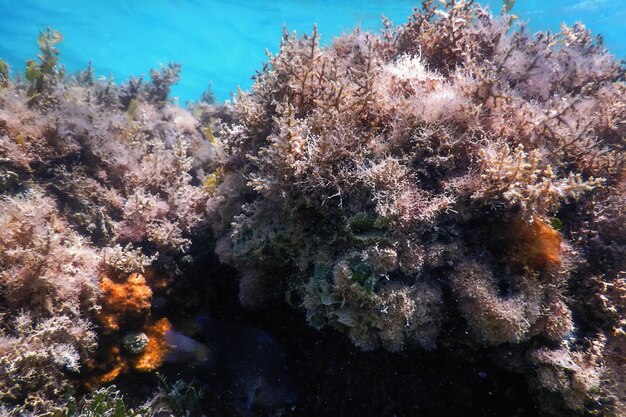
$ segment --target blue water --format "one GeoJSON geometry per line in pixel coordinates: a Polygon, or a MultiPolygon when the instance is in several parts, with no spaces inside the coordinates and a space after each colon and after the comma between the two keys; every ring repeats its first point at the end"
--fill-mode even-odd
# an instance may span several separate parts
{"type": "MultiPolygon", "coordinates": [[[[22,71],[25,61],[37,54],[36,38],[40,30],[50,26],[61,31],[65,39],[61,46],[62,62],[70,72],[82,68],[92,59],[97,75],[112,76],[120,83],[132,75],[148,74],[148,69],[173,60],[183,65],[183,78],[173,91],[181,103],[197,99],[211,81],[217,100],[226,100],[239,85],[246,90],[251,84],[251,77],[266,59],[265,50],[276,51],[284,25],[301,33],[310,32],[313,24],[317,23],[324,42],[329,42],[333,37],[352,30],[356,25],[369,30],[379,30],[381,13],[398,23],[402,23],[420,1],[348,0],[327,1],[323,0],[234,0],[230,1],[202,0],[0,0],[0,58],[12,65],[14,71],[22,71]]],[[[581,20],[595,33],[602,33],[610,51],[622,58],[626,58],[626,0],[518,0],[512,12],[528,23],[531,30],[558,30],[561,22],[569,24],[581,20]]],[[[499,12],[502,1],[492,0],[481,3],[491,3],[494,11],[499,12]]]]}

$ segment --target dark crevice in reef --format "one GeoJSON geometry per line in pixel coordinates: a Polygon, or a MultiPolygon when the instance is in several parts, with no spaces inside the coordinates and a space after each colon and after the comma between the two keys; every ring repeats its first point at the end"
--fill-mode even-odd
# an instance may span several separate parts
{"type": "MultiPolygon", "coordinates": [[[[196,261],[185,272],[185,279],[173,284],[169,291],[168,302],[160,313],[169,317],[174,324],[189,325],[200,314],[235,323],[256,326],[268,332],[286,353],[289,371],[297,393],[297,400],[293,407],[284,409],[284,416],[425,416],[535,417],[537,409],[523,375],[503,370],[495,365],[487,350],[440,348],[430,352],[421,350],[393,353],[379,349],[369,352],[359,350],[337,331],[330,329],[316,330],[308,326],[300,313],[294,314],[293,308],[279,299],[269,309],[247,310],[239,305],[236,272],[231,268],[220,263],[211,251],[203,251],[203,244],[211,244],[209,240],[195,242],[189,253],[196,261]],[[200,253],[193,252],[197,246],[200,253]]],[[[198,369],[185,365],[166,364],[159,371],[169,379],[202,380],[198,369]]],[[[153,376],[129,376],[127,383],[144,391],[158,384],[153,376]]],[[[137,392],[138,398],[147,393],[137,392]]],[[[207,390],[215,388],[207,384],[207,390]]]]}
{"type": "Polygon", "coordinates": [[[286,351],[299,394],[295,415],[314,416],[409,416],[413,415],[428,416],[535,416],[537,412],[529,395],[525,380],[522,376],[498,370],[484,353],[468,352],[434,352],[416,351],[401,353],[392,353],[380,351],[362,352],[357,350],[336,331],[319,331],[303,327],[299,322],[300,317],[292,318],[292,323],[285,323],[284,317],[294,317],[285,307],[282,325],[275,325],[282,319],[269,316],[264,319],[269,329],[286,351]]]}

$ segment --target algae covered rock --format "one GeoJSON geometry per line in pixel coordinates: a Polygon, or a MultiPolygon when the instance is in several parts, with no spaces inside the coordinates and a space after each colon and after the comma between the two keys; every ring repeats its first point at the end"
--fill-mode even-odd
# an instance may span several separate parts
{"type": "MultiPolygon", "coordinates": [[[[300,38],[285,32],[279,53],[272,55],[250,91],[240,93],[233,103],[234,120],[225,126],[218,145],[221,151],[220,179],[209,205],[220,258],[241,271],[239,299],[244,306],[269,308],[284,298],[303,313],[310,325],[320,329],[330,325],[344,333],[361,349],[453,348],[463,346],[523,353],[515,369],[535,379],[537,390],[551,392],[564,409],[580,411],[595,400],[591,393],[604,387],[615,393],[617,388],[593,376],[580,388],[574,382],[549,385],[545,377],[532,377],[561,349],[576,358],[612,330],[606,318],[587,313],[603,304],[591,283],[601,274],[606,285],[613,285],[624,265],[624,214],[615,203],[624,197],[624,136],[626,132],[626,92],[623,67],[583,25],[563,26],[561,32],[530,35],[509,16],[495,17],[472,1],[448,1],[442,8],[427,0],[402,26],[387,25],[381,35],[357,31],[334,39],[329,46],[321,46],[318,30],[300,38]],[[600,224],[604,219],[623,234],[618,239],[600,224]],[[531,344],[545,353],[524,355],[531,344]],[[600,213],[611,212],[610,221],[600,213]]],[[[604,372],[598,362],[592,362],[590,374],[604,372]]]]}
{"type": "MultiPolygon", "coordinates": [[[[178,267],[181,256],[207,219],[204,211],[208,195],[201,184],[199,160],[191,156],[192,152],[207,153],[208,145],[190,113],[169,103],[166,97],[181,68],[173,64],[151,73],[152,83],[134,80],[120,87],[107,80],[94,81],[92,66],[73,77],[66,74],[59,62],[61,34],[50,28],[38,36],[39,59],[28,61],[23,79],[10,79],[5,61],[0,61],[0,311],[0,409],[9,408],[11,415],[59,415],[66,407],[67,399],[84,385],[108,383],[131,368],[118,345],[125,334],[152,329],[158,321],[151,309],[152,288],[162,288],[166,278],[180,273],[178,267]],[[152,277],[148,283],[142,274],[152,277]]],[[[152,370],[161,365],[164,351],[158,338],[146,364],[140,356],[132,367],[152,370]]],[[[125,344],[136,355],[148,341],[138,336],[125,344]]]]}
{"type": "Polygon", "coordinates": [[[130,333],[123,338],[122,342],[126,350],[131,354],[136,355],[142,353],[145,349],[148,344],[149,340],[150,340],[146,334],[142,332],[134,332],[130,333]]]}

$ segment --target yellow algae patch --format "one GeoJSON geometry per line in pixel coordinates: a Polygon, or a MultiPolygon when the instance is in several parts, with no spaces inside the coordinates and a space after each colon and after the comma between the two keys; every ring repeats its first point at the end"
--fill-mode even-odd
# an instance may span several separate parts
{"type": "Polygon", "coordinates": [[[205,136],[206,140],[208,140],[211,144],[215,144],[217,141],[213,134],[211,128],[209,127],[207,127],[203,129],[203,132],[205,136]]]}
{"type": "Polygon", "coordinates": [[[222,180],[222,178],[223,172],[221,168],[218,168],[212,173],[206,176],[206,177],[203,182],[203,186],[210,192],[213,192],[218,187],[222,180]]]}

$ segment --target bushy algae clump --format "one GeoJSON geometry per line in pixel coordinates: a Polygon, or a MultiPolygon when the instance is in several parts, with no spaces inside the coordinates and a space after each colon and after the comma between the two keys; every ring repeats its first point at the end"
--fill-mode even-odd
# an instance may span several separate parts
{"type": "Polygon", "coordinates": [[[151,73],[151,83],[136,78],[118,87],[110,80],[94,81],[92,67],[74,76],[66,76],[58,61],[57,45],[63,36],[49,29],[37,39],[41,52],[38,61],[28,61],[24,79],[10,80],[5,63],[0,70],[0,192],[0,405],[10,408],[12,415],[52,415],[61,411],[81,381],[89,388],[111,380],[128,369],[151,371],[161,364],[165,351],[163,336],[170,325],[166,318],[151,315],[153,293],[182,274],[179,266],[193,235],[204,232],[207,193],[201,183],[204,175],[198,166],[211,150],[190,113],[166,101],[170,86],[177,80],[181,67],[171,64],[151,73]],[[129,335],[148,339],[131,349],[123,347],[129,335]]]}
{"type": "Polygon", "coordinates": [[[626,92],[623,67],[583,25],[563,26],[560,32],[529,34],[506,15],[496,18],[471,1],[447,1],[442,8],[428,0],[404,24],[394,28],[389,21],[380,36],[358,30],[333,40],[329,47],[320,47],[318,31],[300,39],[285,32],[279,52],[271,57],[250,91],[238,94],[233,105],[234,121],[223,128],[219,185],[209,203],[220,258],[241,271],[239,300],[248,307],[271,305],[284,298],[305,313],[309,324],[319,329],[329,325],[345,333],[361,349],[454,349],[459,346],[490,350],[499,365],[525,374],[547,413],[572,413],[595,409],[623,411],[624,299],[606,293],[623,282],[626,235],[623,206],[625,178],[626,92]]]}

